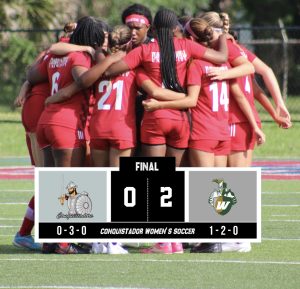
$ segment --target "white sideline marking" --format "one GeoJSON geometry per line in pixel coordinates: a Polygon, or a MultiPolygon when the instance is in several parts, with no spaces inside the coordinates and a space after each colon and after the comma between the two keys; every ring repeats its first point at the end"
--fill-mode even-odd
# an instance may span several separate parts
{"type": "Polygon", "coordinates": [[[273,222],[300,222],[300,220],[279,220],[273,219],[275,220],[268,220],[266,221],[273,222]]]}
{"type": "Polygon", "coordinates": [[[262,205],[262,207],[300,207],[300,205],[289,204],[285,205],[271,204],[264,204],[266,205],[262,205]]]}
{"type": "Polygon", "coordinates": [[[275,194],[282,195],[280,194],[284,195],[295,194],[300,194],[300,192],[262,192],[262,194],[275,194]]]}
{"type": "Polygon", "coordinates": [[[18,202],[12,202],[8,203],[0,203],[0,205],[28,205],[28,203],[18,202]]]}
{"type": "MultiPolygon", "coordinates": [[[[162,260],[156,259],[140,260],[114,259],[99,259],[95,260],[87,259],[68,259],[67,263],[68,262],[76,262],[74,263],[81,262],[79,263],[86,262],[130,262],[153,263],[207,263],[227,263],[232,264],[230,263],[245,264],[261,264],[266,265],[264,264],[287,265],[300,265],[300,261],[257,261],[235,260],[209,260],[211,259],[205,260],[174,260],[168,259],[162,260]]],[[[18,261],[16,262],[25,261],[34,261],[57,262],[61,262],[61,259],[55,259],[35,258],[37,259],[29,258],[5,258],[0,260],[0,262],[5,261],[18,261]]]]}
{"type": "Polygon", "coordinates": [[[285,217],[290,216],[288,217],[293,216],[297,216],[297,217],[300,215],[296,215],[282,214],[275,214],[270,216],[275,217],[285,217]]]}
{"type": "Polygon", "coordinates": [[[20,226],[6,225],[0,225],[0,228],[19,228],[20,226]]]}
{"type": "Polygon", "coordinates": [[[300,241],[300,238],[289,239],[281,238],[262,238],[262,240],[271,241],[300,241]]]}
{"type": "MultiPolygon", "coordinates": [[[[104,286],[106,287],[90,286],[62,286],[58,285],[46,286],[40,285],[42,286],[32,286],[28,285],[30,286],[0,286],[0,289],[14,289],[12,288],[21,289],[40,289],[38,288],[45,289],[53,289],[57,288],[66,289],[152,289],[148,287],[147,288],[137,287],[110,287],[104,286]]],[[[159,288],[162,289],[164,288],[159,288]]]]}
{"type": "MultiPolygon", "coordinates": [[[[47,289],[58,288],[67,289],[102,289],[152,289],[148,287],[147,288],[143,287],[111,287],[87,286],[83,286],[73,285],[75,286],[69,285],[70,286],[62,285],[64,286],[56,285],[52,285],[42,286],[44,285],[38,286],[30,286],[32,285],[27,286],[21,285],[23,286],[0,286],[1,289],[8,289],[10,288],[23,289],[27,288],[32,289],[30,288],[35,289],[35,288],[40,289],[38,288],[47,289]]],[[[162,287],[161,289],[163,289],[162,287]]]]}
{"type": "Polygon", "coordinates": [[[0,220],[13,221],[19,221],[24,219],[18,218],[0,218],[0,220]]]}
{"type": "Polygon", "coordinates": [[[18,192],[16,193],[21,192],[30,192],[34,193],[34,190],[30,190],[26,189],[27,190],[23,189],[0,189],[0,192],[18,192]]]}

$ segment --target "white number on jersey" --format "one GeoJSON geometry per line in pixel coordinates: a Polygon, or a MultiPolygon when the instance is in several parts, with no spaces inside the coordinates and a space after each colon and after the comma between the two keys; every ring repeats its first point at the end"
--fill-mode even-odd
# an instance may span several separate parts
{"type": "Polygon", "coordinates": [[[221,91],[219,91],[218,82],[213,82],[209,87],[209,91],[212,92],[212,97],[213,101],[212,106],[212,111],[216,112],[219,111],[219,105],[223,105],[225,111],[228,111],[229,101],[227,85],[228,84],[224,81],[222,81],[221,84],[221,91]]]}
{"type": "Polygon", "coordinates": [[[52,76],[52,82],[51,95],[53,95],[58,92],[59,88],[58,87],[58,80],[60,76],[60,73],[59,72],[55,72],[52,76]]]}
{"type": "Polygon", "coordinates": [[[247,75],[245,79],[245,89],[244,87],[246,93],[247,91],[250,95],[251,89],[249,80],[249,76],[247,75]]]}
{"type": "Polygon", "coordinates": [[[112,81],[104,80],[99,83],[99,85],[98,89],[100,93],[102,93],[106,90],[106,91],[99,100],[98,103],[98,110],[109,110],[111,109],[111,105],[105,103],[112,92],[115,88],[116,92],[115,109],[116,110],[121,110],[122,106],[123,86],[123,80],[119,80],[112,85],[112,81]]]}

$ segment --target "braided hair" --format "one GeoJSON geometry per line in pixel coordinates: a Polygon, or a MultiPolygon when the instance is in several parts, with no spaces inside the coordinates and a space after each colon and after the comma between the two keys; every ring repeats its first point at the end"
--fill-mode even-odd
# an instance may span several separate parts
{"type": "Polygon", "coordinates": [[[83,45],[90,46],[95,48],[97,46],[101,47],[103,45],[105,34],[104,36],[103,27],[103,21],[102,21],[90,16],[86,16],[81,18],[80,18],[77,23],[77,27],[76,28],[72,34],[70,39],[70,43],[79,45],[83,45]]]}
{"type": "Polygon", "coordinates": [[[176,58],[174,45],[173,38],[173,29],[175,29],[178,23],[176,14],[173,11],[163,8],[156,13],[154,20],[154,25],[160,50],[160,69],[163,83],[165,88],[167,88],[177,92],[184,92],[184,89],[179,82],[177,73],[176,64],[176,58]]]}

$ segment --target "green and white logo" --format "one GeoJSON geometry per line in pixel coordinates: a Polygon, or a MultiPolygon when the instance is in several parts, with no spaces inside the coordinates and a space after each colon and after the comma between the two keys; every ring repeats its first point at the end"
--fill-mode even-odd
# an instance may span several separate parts
{"type": "Polygon", "coordinates": [[[227,188],[227,183],[222,179],[213,179],[212,182],[214,182],[218,184],[218,188],[215,189],[210,195],[208,200],[209,204],[213,207],[218,214],[223,215],[227,214],[231,209],[233,205],[237,204],[237,199],[235,195],[231,190],[231,189],[227,188]]]}

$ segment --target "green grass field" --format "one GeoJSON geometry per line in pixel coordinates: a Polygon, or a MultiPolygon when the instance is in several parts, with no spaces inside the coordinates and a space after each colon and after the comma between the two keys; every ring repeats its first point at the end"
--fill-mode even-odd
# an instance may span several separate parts
{"type": "MultiPolygon", "coordinates": [[[[33,194],[34,186],[33,181],[5,180],[0,180],[0,289],[9,288],[46,288],[65,289],[74,288],[78,289],[107,288],[113,289],[120,288],[137,288],[226,289],[300,289],[300,181],[262,181],[262,243],[253,244],[251,253],[193,254],[188,253],[175,255],[139,255],[137,249],[130,249],[130,255],[46,255],[34,253],[17,248],[12,245],[12,239],[19,228],[29,200],[33,194]]],[[[24,130],[20,122],[20,112],[11,112],[4,107],[0,107],[0,128],[2,136],[0,143],[0,166],[29,165],[25,143],[24,130]]],[[[295,122],[293,128],[288,130],[279,129],[273,124],[268,122],[263,124],[263,128],[267,136],[267,144],[255,150],[255,158],[300,159],[300,122],[295,122]]]]}
{"type": "Polygon", "coordinates": [[[136,249],[131,249],[131,255],[46,255],[30,252],[14,247],[11,242],[14,235],[19,227],[28,202],[33,192],[33,181],[20,181],[0,180],[0,208],[1,212],[0,223],[0,288],[112,288],[149,288],[224,289],[298,289],[300,282],[300,228],[299,224],[300,208],[300,181],[262,181],[262,243],[253,244],[251,253],[192,254],[188,253],[176,255],[146,255],[138,254],[136,249]]]}

